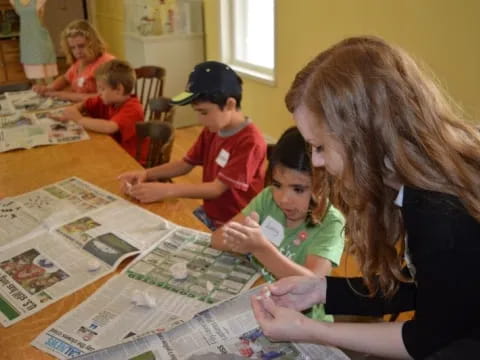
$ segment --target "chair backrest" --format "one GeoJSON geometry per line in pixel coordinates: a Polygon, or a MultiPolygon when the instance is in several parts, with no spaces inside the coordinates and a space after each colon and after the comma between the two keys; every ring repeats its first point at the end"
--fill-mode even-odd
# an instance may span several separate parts
{"type": "Polygon", "coordinates": [[[162,121],[167,122],[173,125],[175,110],[175,106],[171,105],[170,99],[162,96],[155,98],[151,99],[148,104],[149,110],[149,119],[145,118],[146,121],[162,121]]]}
{"type": "Polygon", "coordinates": [[[145,138],[150,138],[147,157],[145,167],[148,168],[169,162],[174,138],[174,128],[169,122],[152,121],[150,122],[140,122],[136,124],[137,145],[136,158],[139,162],[142,154],[142,143],[145,138]]]}
{"type": "Polygon", "coordinates": [[[136,77],[137,78],[134,90],[134,94],[138,97],[143,106],[145,113],[149,112],[147,106],[150,99],[157,97],[159,97],[163,95],[166,72],[164,68],[156,66],[143,66],[135,69],[136,77]]]}

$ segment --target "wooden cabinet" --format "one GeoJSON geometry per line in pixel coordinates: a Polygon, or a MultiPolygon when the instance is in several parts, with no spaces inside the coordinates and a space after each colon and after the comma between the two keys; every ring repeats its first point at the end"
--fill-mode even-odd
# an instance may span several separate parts
{"type": "Polygon", "coordinates": [[[4,65],[3,63],[0,63],[0,83],[2,83],[6,82],[6,75],[4,65]]]}
{"type": "MultiPolygon", "coordinates": [[[[26,79],[20,59],[20,55],[18,31],[18,24],[10,30],[14,31],[7,34],[1,34],[2,28],[0,26],[0,84],[5,83],[12,83],[25,81],[26,79]]],[[[6,13],[12,14],[13,10],[8,0],[0,0],[0,11],[2,22],[6,13]]]]}
{"type": "Polygon", "coordinates": [[[14,39],[2,40],[0,42],[2,57],[4,68],[5,78],[4,82],[19,82],[27,79],[24,73],[22,64],[20,62],[20,57],[19,42],[18,37],[14,39]]]}

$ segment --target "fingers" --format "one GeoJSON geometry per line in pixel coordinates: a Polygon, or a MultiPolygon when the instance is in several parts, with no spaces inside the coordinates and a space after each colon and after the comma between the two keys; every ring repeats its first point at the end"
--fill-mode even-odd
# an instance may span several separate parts
{"type": "Polygon", "coordinates": [[[243,227],[239,224],[235,222],[231,222],[226,224],[223,228],[224,236],[232,238],[236,238],[240,240],[245,240],[247,239],[247,235],[243,227]]]}
{"type": "Polygon", "coordinates": [[[249,222],[253,221],[257,225],[258,225],[260,218],[258,213],[254,211],[247,216],[246,220],[249,222]]]}
{"type": "Polygon", "coordinates": [[[254,315],[257,321],[262,328],[263,328],[269,324],[267,323],[273,319],[272,315],[267,312],[264,307],[260,300],[258,299],[256,295],[255,295],[251,297],[251,304],[254,315]]]}
{"type": "Polygon", "coordinates": [[[149,199],[149,193],[142,184],[131,185],[129,192],[129,195],[143,203],[150,202],[149,199]]]}
{"type": "Polygon", "coordinates": [[[273,296],[282,296],[287,294],[293,291],[296,286],[296,282],[292,281],[292,279],[288,277],[286,278],[280,279],[280,280],[274,283],[269,285],[269,288],[273,296]]]}
{"type": "Polygon", "coordinates": [[[121,179],[121,190],[124,194],[129,195],[131,195],[131,192],[132,184],[126,180],[121,179]]]}
{"type": "Polygon", "coordinates": [[[227,223],[229,224],[224,225],[222,229],[222,236],[224,244],[228,246],[232,251],[242,253],[245,247],[245,245],[248,239],[247,235],[231,227],[231,223],[227,223]]]}
{"type": "Polygon", "coordinates": [[[163,200],[165,195],[161,184],[157,183],[138,183],[131,186],[130,192],[130,196],[134,197],[134,198],[143,203],[150,203],[155,201],[159,201],[163,200]]]}
{"type": "Polygon", "coordinates": [[[267,294],[263,294],[259,300],[263,306],[264,310],[274,318],[275,318],[279,308],[274,302],[271,297],[266,295],[267,294]]]}
{"type": "Polygon", "coordinates": [[[135,172],[128,172],[118,176],[117,179],[118,180],[124,183],[127,182],[133,185],[138,184],[142,182],[140,178],[141,178],[141,175],[135,172]]]}

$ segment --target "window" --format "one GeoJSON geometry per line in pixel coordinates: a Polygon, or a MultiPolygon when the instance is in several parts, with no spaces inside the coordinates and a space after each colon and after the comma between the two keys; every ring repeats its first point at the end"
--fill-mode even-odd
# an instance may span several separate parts
{"type": "Polygon", "coordinates": [[[221,5],[221,38],[222,60],[240,73],[244,74],[270,82],[274,82],[275,56],[275,23],[274,19],[275,5],[275,0],[222,0],[221,5]]]}

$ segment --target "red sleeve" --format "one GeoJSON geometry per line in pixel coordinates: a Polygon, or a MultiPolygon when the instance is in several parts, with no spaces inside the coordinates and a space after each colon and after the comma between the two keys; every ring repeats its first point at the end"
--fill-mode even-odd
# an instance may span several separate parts
{"type": "Polygon", "coordinates": [[[100,96],[94,96],[89,98],[88,98],[84,101],[82,106],[82,110],[86,112],[88,116],[92,117],[93,118],[104,118],[104,117],[100,109],[103,104],[101,100],[100,96]]]}
{"type": "Polygon", "coordinates": [[[143,109],[138,101],[135,101],[132,99],[122,106],[120,110],[114,115],[109,119],[118,125],[122,140],[124,142],[135,137],[136,135],[136,122],[144,121],[143,109]]]}
{"type": "Polygon", "coordinates": [[[249,138],[245,138],[234,148],[225,167],[218,173],[218,178],[223,182],[233,187],[243,191],[247,191],[255,176],[258,176],[259,169],[263,164],[266,153],[266,145],[263,139],[256,136],[250,136],[249,138]]]}
{"type": "Polygon", "coordinates": [[[183,160],[190,164],[195,166],[199,165],[203,165],[204,153],[206,145],[206,129],[204,128],[194,144],[189,150],[185,156],[184,156],[183,160]]]}

